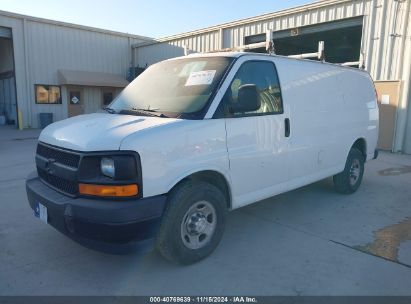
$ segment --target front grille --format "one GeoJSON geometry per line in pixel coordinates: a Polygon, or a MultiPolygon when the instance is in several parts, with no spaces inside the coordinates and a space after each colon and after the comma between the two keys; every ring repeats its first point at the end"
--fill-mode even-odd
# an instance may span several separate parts
{"type": "Polygon", "coordinates": [[[45,182],[59,190],[72,195],[76,195],[78,192],[78,187],[77,183],[73,181],[69,181],[57,176],[49,174],[45,171],[39,168],[37,168],[38,174],[40,178],[41,179],[45,182]]]}
{"type": "Polygon", "coordinates": [[[60,150],[50,147],[44,145],[40,143],[39,143],[37,147],[37,154],[45,158],[49,159],[53,159],[58,163],[75,168],[78,168],[80,159],[80,156],[76,154],[60,150]]]}
{"type": "Polygon", "coordinates": [[[80,159],[80,155],[75,153],[39,143],[37,147],[37,155],[42,158],[36,159],[37,169],[38,175],[43,182],[61,191],[70,195],[78,195],[78,188],[77,181],[65,178],[63,177],[71,175],[61,174],[66,170],[74,170],[64,167],[60,168],[57,174],[49,166],[62,165],[76,169],[79,167],[80,159]],[[47,159],[46,163],[44,163],[44,159],[47,159]]]}

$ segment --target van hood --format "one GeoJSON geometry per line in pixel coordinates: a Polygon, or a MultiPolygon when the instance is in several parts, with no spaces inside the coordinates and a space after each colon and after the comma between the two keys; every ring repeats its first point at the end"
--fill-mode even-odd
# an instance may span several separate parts
{"type": "Polygon", "coordinates": [[[79,151],[91,151],[118,150],[123,139],[132,134],[142,130],[182,121],[178,119],[140,116],[125,115],[102,113],[96,113],[77,116],[54,123],[46,127],[41,133],[39,139],[42,142],[52,145],[68,149],[79,151]]]}

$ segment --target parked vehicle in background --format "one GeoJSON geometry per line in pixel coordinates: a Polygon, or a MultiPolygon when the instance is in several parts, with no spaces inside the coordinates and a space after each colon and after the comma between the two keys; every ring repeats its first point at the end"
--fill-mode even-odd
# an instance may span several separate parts
{"type": "Polygon", "coordinates": [[[126,242],[156,237],[156,247],[165,258],[178,263],[189,264],[203,259],[215,249],[222,237],[227,211],[235,209],[331,176],[338,192],[347,194],[355,192],[361,184],[365,162],[376,157],[375,151],[378,133],[378,107],[372,79],[365,71],[313,61],[250,53],[215,53],[217,54],[192,55],[161,62],[150,67],[135,80],[101,113],[79,116],[55,123],[44,129],[40,136],[36,156],[37,173],[27,179],[27,192],[30,204],[39,217],[72,238],[90,238],[108,242],[126,242]]]}

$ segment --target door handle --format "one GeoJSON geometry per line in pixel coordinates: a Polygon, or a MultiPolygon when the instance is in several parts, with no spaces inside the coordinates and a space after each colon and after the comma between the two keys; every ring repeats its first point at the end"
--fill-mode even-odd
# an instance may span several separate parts
{"type": "Polygon", "coordinates": [[[285,124],[285,137],[289,137],[290,135],[290,122],[289,118],[285,118],[284,122],[285,124]]]}

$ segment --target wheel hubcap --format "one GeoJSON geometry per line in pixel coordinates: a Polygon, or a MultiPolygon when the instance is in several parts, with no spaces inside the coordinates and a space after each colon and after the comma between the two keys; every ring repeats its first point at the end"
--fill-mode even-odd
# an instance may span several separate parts
{"type": "Polygon", "coordinates": [[[215,230],[217,222],[216,213],[215,209],[212,204],[206,201],[199,201],[192,205],[185,214],[182,221],[181,226],[181,237],[184,244],[187,248],[194,249],[198,249],[203,247],[207,245],[210,241],[215,230]]]}
{"type": "Polygon", "coordinates": [[[353,186],[356,184],[360,176],[361,169],[360,162],[358,159],[354,159],[352,162],[350,169],[350,185],[353,186]]]}

